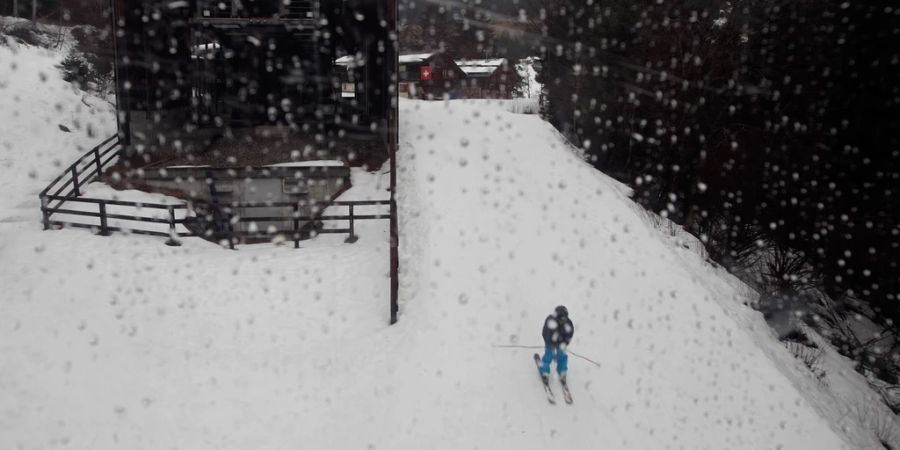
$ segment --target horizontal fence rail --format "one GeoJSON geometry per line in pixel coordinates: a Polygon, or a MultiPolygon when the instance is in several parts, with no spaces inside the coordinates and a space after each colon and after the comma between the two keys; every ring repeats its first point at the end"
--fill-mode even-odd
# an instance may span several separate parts
{"type": "Polygon", "coordinates": [[[287,237],[294,241],[294,247],[299,249],[299,241],[320,234],[347,234],[346,243],[357,242],[356,222],[360,220],[389,220],[389,211],[366,211],[360,215],[358,207],[389,207],[390,200],[266,202],[234,202],[222,204],[204,202],[169,204],[84,197],[84,186],[98,179],[106,168],[112,165],[123,149],[117,137],[112,136],[87,152],[70,165],[39,193],[44,229],[71,227],[89,229],[103,236],[116,232],[167,237],[167,245],[180,245],[178,238],[196,236],[212,238],[219,241],[227,240],[228,247],[233,249],[236,240],[240,238],[258,239],[262,238],[287,237]],[[267,224],[264,232],[252,232],[235,229],[235,225],[242,223],[254,224],[251,229],[267,224]],[[204,223],[216,224],[216,229],[198,233],[196,225],[204,223]],[[272,208],[283,208],[282,215],[261,215],[272,213],[272,208]],[[135,228],[141,224],[150,224],[159,230],[135,228]],[[341,224],[327,229],[324,223],[341,224]]]}
{"type": "Polygon", "coordinates": [[[390,220],[389,211],[359,214],[356,209],[359,207],[390,206],[390,200],[358,200],[352,201],[312,202],[308,201],[288,202],[232,202],[220,207],[223,215],[223,221],[228,224],[224,235],[229,238],[228,234],[237,235],[233,226],[240,223],[269,224],[263,232],[246,233],[242,236],[253,238],[271,238],[277,236],[289,236],[294,242],[294,247],[299,249],[299,241],[320,234],[348,234],[344,242],[352,243],[358,240],[356,232],[356,220],[390,220]],[[290,215],[254,215],[253,210],[263,209],[270,210],[274,208],[290,208],[290,215]],[[346,222],[346,227],[334,228],[316,227],[318,223],[346,222]],[[343,214],[326,214],[327,210],[333,210],[338,208],[347,208],[343,214]],[[273,225],[291,222],[288,227],[273,225]],[[300,211],[310,209],[309,213],[305,214],[300,211]],[[303,221],[307,222],[307,226],[300,226],[303,221]]]}

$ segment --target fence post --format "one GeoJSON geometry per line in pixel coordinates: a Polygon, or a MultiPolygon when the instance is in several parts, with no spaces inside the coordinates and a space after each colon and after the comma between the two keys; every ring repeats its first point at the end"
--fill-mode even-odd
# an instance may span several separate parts
{"type": "Polygon", "coordinates": [[[304,202],[303,204],[309,207],[309,213],[308,220],[306,224],[305,228],[301,228],[299,232],[301,240],[310,239],[311,237],[310,228],[314,226],[314,215],[317,203],[313,201],[301,200],[304,202]]]}
{"type": "Polygon", "coordinates": [[[100,219],[100,231],[98,234],[102,236],[108,236],[110,233],[108,228],[106,208],[106,205],[104,201],[100,201],[99,205],[100,219]]]}
{"type": "Polygon", "coordinates": [[[97,178],[99,179],[102,173],[102,169],[101,160],[99,152],[99,147],[95,147],[93,151],[95,156],[95,160],[97,171],[97,178]]]}
{"type": "Polygon", "coordinates": [[[229,208],[227,215],[227,221],[225,229],[228,237],[229,249],[234,250],[234,229],[232,221],[233,219],[233,211],[229,208]]]}
{"type": "Polygon", "coordinates": [[[71,169],[72,176],[75,196],[76,197],[80,196],[79,182],[78,177],[78,173],[75,165],[73,165],[71,169]]]}
{"type": "Polygon", "coordinates": [[[297,249],[299,248],[299,205],[297,202],[293,205],[292,226],[294,244],[294,248],[297,249]]]}
{"type": "Polygon", "coordinates": [[[350,202],[349,207],[349,236],[345,239],[345,243],[352,243],[356,242],[359,238],[355,235],[354,222],[354,204],[350,202]]]}
{"type": "Polygon", "coordinates": [[[42,221],[44,230],[49,230],[50,226],[49,221],[50,215],[47,210],[47,205],[49,201],[44,196],[40,196],[41,204],[41,210],[43,219],[42,221]]]}
{"type": "Polygon", "coordinates": [[[168,206],[169,220],[169,237],[165,244],[169,246],[179,246],[181,245],[180,241],[176,239],[177,235],[175,228],[175,219],[174,206],[168,206]]]}

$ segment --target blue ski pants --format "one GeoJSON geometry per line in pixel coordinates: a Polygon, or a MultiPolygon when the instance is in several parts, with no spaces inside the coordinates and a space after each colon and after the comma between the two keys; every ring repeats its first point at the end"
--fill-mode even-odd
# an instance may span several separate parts
{"type": "Polygon", "coordinates": [[[566,373],[567,371],[568,356],[565,350],[564,350],[550,346],[546,346],[544,354],[541,361],[542,363],[540,370],[542,374],[548,375],[550,373],[552,360],[556,359],[557,367],[557,372],[562,375],[566,373]]]}

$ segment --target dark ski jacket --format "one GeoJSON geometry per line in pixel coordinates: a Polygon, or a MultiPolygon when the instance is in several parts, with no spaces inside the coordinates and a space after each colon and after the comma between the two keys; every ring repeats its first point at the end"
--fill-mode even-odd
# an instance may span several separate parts
{"type": "Polygon", "coordinates": [[[554,315],[549,315],[545,321],[543,326],[542,335],[546,346],[555,348],[559,348],[562,343],[568,346],[574,334],[574,325],[568,317],[559,318],[554,315]]]}

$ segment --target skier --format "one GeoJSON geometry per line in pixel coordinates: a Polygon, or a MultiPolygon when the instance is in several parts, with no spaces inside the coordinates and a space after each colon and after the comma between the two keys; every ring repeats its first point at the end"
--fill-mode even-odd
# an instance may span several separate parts
{"type": "Polygon", "coordinates": [[[566,377],[568,356],[566,350],[574,334],[574,326],[568,315],[568,309],[561,305],[556,307],[554,313],[546,318],[543,328],[542,333],[545,345],[545,352],[541,360],[540,374],[546,380],[549,375],[552,361],[556,358],[557,366],[557,371],[560,377],[560,381],[565,385],[566,377]]]}

